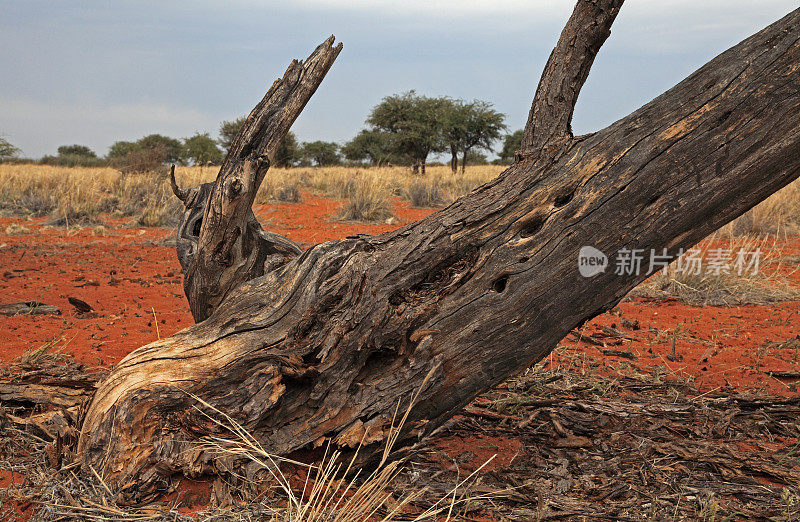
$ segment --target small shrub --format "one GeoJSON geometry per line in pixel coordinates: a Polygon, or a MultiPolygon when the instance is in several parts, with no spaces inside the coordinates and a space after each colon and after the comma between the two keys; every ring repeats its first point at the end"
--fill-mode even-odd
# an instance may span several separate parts
{"type": "Polygon", "coordinates": [[[373,222],[384,221],[393,216],[389,200],[389,188],[377,178],[357,172],[356,176],[344,182],[340,187],[343,193],[348,199],[338,214],[338,219],[349,221],[368,221],[373,222]]]}
{"type": "Polygon", "coordinates": [[[299,203],[302,199],[299,186],[298,184],[288,184],[282,186],[275,191],[274,198],[276,201],[290,203],[299,203]]]}
{"type": "Polygon", "coordinates": [[[154,172],[147,173],[122,175],[114,195],[120,202],[118,210],[122,215],[133,216],[137,225],[151,227],[172,227],[178,224],[181,213],[182,205],[172,192],[167,177],[160,173],[154,172]]]}
{"type": "Polygon", "coordinates": [[[414,207],[437,207],[442,206],[445,202],[445,194],[442,186],[439,180],[430,178],[417,178],[412,180],[405,192],[406,197],[414,207]]]}

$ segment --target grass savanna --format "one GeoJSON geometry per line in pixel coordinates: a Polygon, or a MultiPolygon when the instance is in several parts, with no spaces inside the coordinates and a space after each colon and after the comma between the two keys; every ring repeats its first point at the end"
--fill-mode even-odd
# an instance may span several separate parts
{"type": "MultiPolygon", "coordinates": [[[[9,216],[30,217],[49,216],[59,224],[81,225],[95,223],[103,213],[134,219],[135,223],[144,226],[171,226],[175,224],[179,203],[170,190],[165,169],[143,172],[122,172],[113,168],[43,166],[30,164],[0,164],[0,211],[9,216]]],[[[425,175],[413,174],[408,167],[319,167],[271,168],[256,197],[256,204],[301,201],[303,190],[320,196],[346,200],[339,217],[345,220],[382,221],[391,215],[390,199],[397,196],[413,207],[442,207],[497,176],[505,167],[494,165],[469,166],[464,173],[454,173],[447,166],[429,166],[425,175]]],[[[800,230],[800,182],[794,182],[719,231],[720,237],[734,237],[776,235],[796,235],[800,230]]],[[[217,167],[177,167],[176,176],[181,186],[188,187],[215,180],[217,167]]]]}
{"type": "MultiPolygon", "coordinates": [[[[80,225],[95,223],[103,212],[122,217],[132,217],[137,224],[145,226],[173,226],[181,204],[171,193],[165,169],[140,173],[120,171],[112,168],[62,167],[25,164],[1,164],[0,169],[0,209],[9,216],[49,216],[60,224],[80,225]]],[[[434,207],[446,204],[499,174],[504,167],[488,165],[467,168],[466,173],[454,173],[447,167],[429,167],[425,176],[413,175],[407,167],[356,168],[340,167],[275,168],[270,170],[256,198],[257,205],[275,202],[299,202],[303,190],[322,196],[346,200],[340,218],[348,220],[382,221],[391,215],[389,202],[392,197],[401,197],[414,206],[434,207]]],[[[218,168],[214,167],[177,167],[176,176],[181,186],[188,187],[215,180],[218,168]]]]}

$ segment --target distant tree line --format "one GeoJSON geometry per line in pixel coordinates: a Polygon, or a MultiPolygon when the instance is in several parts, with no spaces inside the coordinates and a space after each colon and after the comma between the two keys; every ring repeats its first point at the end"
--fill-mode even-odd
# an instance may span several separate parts
{"type": "Polygon", "coordinates": [[[341,149],[347,159],[358,161],[367,161],[375,166],[390,163],[411,165],[415,171],[420,170],[424,173],[428,158],[433,153],[450,152],[450,168],[456,173],[460,155],[462,173],[470,159],[470,153],[485,151],[491,152],[494,144],[501,136],[506,127],[504,123],[505,115],[495,111],[490,103],[478,100],[470,102],[443,97],[436,98],[418,95],[414,91],[385,97],[372,111],[366,122],[369,128],[363,130],[341,149]]]}
{"type": "Polygon", "coordinates": [[[197,133],[192,136],[181,140],[157,134],[147,135],[135,141],[118,141],[113,143],[105,157],[100,157],[88,147],[81,145],[65,145],[57,148],[57,155],[48,155],[39,160],[41,164],[64,166],[112,166],[124,171],[145,171],[154,170],[166,164],[175,163],[186,165],[220,165],[224,155],[217,142],[206,133],[197,133]]]}
{"type": "MultiPolygon", "coordinates": [[[[521,144],[522,130],[506,135],[505,116],[496,111],[490,103],[478,100],[470,102],[446,97],[426,97],[411,91],[385,97],[372,110],[365,123],[367,127],[343,145],[326,141],[299,142],[293,133],[289,132],[279,146],[272,164],[278,167],[353,165],[404,165],[412,167],[414,171],[424,173],[431,155],[444,153],[450,156],[449,165],[453,172],[463,171],[468,164],[484,164],[496,143],[502,139],[502,147],[495,163],[510,164],[521,144]]],[[[208,133],[197,133],[181,140],[154,133],[134,141],[118,141],[112,144],[106,156],[100,157],[88,147],[76,144],[57,147],[57,155],[44,156],[40,161],[44,164],[66,166],[111,166],[129,171],[152,170],[168,163],[191,165],[219,165],[245,121],[245,117],[221,122],[218,139],[214,140],[208,133]]],[[[0,137],[0,161],[16,158],[20,151],[5,139],[0,137]]]]}
{"type": "Polygon", "coordinates": [[[15,158],[19,155],[20,149],[11,144],[10,142],[1,136],[0,137],[0,163],[7,160],[15,158]]]}
{"type": "MultiPolygon", "coordinates": [[[[487,163],[485,152],[493,152],[494,144],[502,138],[503,142],[498,163],[511,163],[521,142],[522,131],[505,135],[504,115],[496,111],[490,103],[478,100],[467,102],[446,97],[430,97],[418,95],[414,90],[406,93],[387,96],[373,108],[366,122],[368,127],[362,130],[351,140],[342,145],[333,142],[317,141],[299,143],[292,133],[288,134],[275,158],[274,165],[283,167],[304,166],[331,166],[345,163],[377,166],[388,165],[406,165],[424,173],[431,154],[450,153],[449,164],[454,173],[460,166],[462,173],[467,164],[487,163]]],[[[236,120],[223,122],[220,131],[222,146],[227,149],[243,124],[244,117],[236,120]]]]}

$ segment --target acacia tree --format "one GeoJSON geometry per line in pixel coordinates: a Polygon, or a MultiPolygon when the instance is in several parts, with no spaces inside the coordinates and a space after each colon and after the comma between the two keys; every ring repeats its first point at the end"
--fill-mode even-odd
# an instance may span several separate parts
{"type": "Polygon", "coordinates": [[[126,141],[116,141],[110,146],[106,157],[109,159],[119,159],[136,152],[141,149],[136,142],[126,141]]]}
{"type": "Polygon", "coordinates": [[[230,148],[237,135],[239,134],[246,120],[246,117],[241,117],[234,120],[225,120],[220,125],[219,133],[220,137],[218,141],[222,148],[227,152],[230,148]]]}
{"type": "Polygon", "coordinates": [[[157,134],[151,134],[134,142],[126,141],[117,141],[112,144],[106,157],[110,164],[126,172],[144,172],[161,169],[165,163],[183,162],[185,158],[185,148],[183,143],[176,139],[157,134]]]}
{"type": "Polygon", "coordinates": [[[512,163],[516,154],[520,150],[524,131],[521,129],[509,134],[505,135],[503,139],[503,145],[499,155],[500,161],[506,164],[512,163]]]}
{"type": "Polygon", "coordinates": [[[505,130],[504,115],[494,110],[491,103],[478,100],[468,103],[458,100],[448,106],[444,132],[452,152],[451,167],[454,173],[457,169],[457,153],[461,152],[462,156],[461,171],[464,172],[466,167],[468,154],[474,149],[484,149],[491,152],[493,144],[500,136],[501,132],[505,130]]]}
{"type": "Polygon", "coordinates": [[[387,96],[373,109],[366,123],[377,129],[391,134],[396,152],[411,159],[415,173],[419,170],[425,174],[427,157],[432,153],[444,151],[445,145],[443,132],[445,116],[449,100],[417,95],[413,90],[403,94],[387,96]]]}
{"type": "Polygon", "coordinates": [[[286,239],[262,230],[250,207],[279,142],[341,51],[330,38],[303,63],[295,61],[253,110],[213,183],[190,189],[173,188],[187,208],[178,243],[185,274],[185,290],[197,324],[129,354],[99,386],[83,422],[78,451],[84,469],[99,473],[124,501],[143,501],[169,487],[169,476],[234,471],[246,476],[245,464],[206,450],[193,441],[222,431],[201,413],[205,403],[227,413],[272,454],[281,455],[328,441],[345,448],[362,442],[361,458],[379,455],[395,410],[417,398],[396,443],[400,453],[436,429],[480,393],[545,357],[571,329],[612,307],[648,275],[643,272],[606,270],[584,278],[576,268],[579,250],[588,244],[608,254],[633,247],[676,255],[800,176],[800,8],[715,58],[673,88],[626,117],[590,135],[574,137],[569,124],[578,94],[621,6],[623,0],[579,0],[541,76],[515,163],[492,181],[423,220],[377,236],[361,236],[323,243],[303,252],[286,239]]]}
{"type": "Polygon", "coordinates": [[[57,152],[59,156],[79,156],[89,158],[97,158],[96,153],[86,146],[82,145],[65,145],[57,147],[57,152]]]}
{"type": "Polygon", "coordinates": [[[219,165],[222,161],[222,152],[217,145],[216,141],[210,137],[208,133],[197,133],[191,137],[184,139],[185,159],[192,161],[196,165],[219,165]]]}
{"type": "Polygon", "coordinates": [[[443,134],[451,155],[450,163],[450,167],[453,173],[456,173],[458,168],[458,155],[465,137],[467,116],[468,108],[461,99],[453,101],[446,99],[448,104],[445,110],[443,134]]]}
{"type": "Polygon", "coordinates": [[[339,145],[334,142],[319,141],[304,142],[300,148],[299,154],[302,158],[312,162],[317,166],[328,166],[339,165],[341,162],[341,157],[339,154],[339,145]]]}
{"type": "Polygon", "coordinates": [[[20,149],[11,144],[9,141],[2,137],[0,137],[0,162],[6,159],[10,159],[16,157],[20,153],[20,149]]]}
{"type": "Polygon", "coordinates": [[[157,134],[151,134],[139,139],[136,143],[140,149],[146,151],[150,151],[160,156],[163,163],[171,163],[182,162],[184,159],[184,145],[177,139],[157,134]]]}
{"type": "Polygon", "coordinates": [[[394,144],[393,135],[387,131],[363,129],[350,141],[345,144],[341,149],[342,154],[350,161],[367,161],[374,166],[381,166],[388,163],[396,161],[396,147],[394,144]]]}
{"type": "Polygon", "coordinates": [[[96,153],[86,146],[74,144],[76,145],[66,145],[57,147],[57,156],[53,156],[47,155],[41,158],[40,163],[47,165],[55,165],[72,167],[81,166],[101,166],[106,165],[105,161],[97,157],[96,153]]]}

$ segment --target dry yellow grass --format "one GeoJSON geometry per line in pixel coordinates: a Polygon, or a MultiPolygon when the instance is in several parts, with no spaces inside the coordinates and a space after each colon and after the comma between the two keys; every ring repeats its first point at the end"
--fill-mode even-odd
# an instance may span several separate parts
{"type": "MultiPolygon", "coordinates": [[[[180,205],[170,192],[166,171],[135,174],[124,174],[112,168],[75,168],[19,164],[0,164],[0,210],[7,214],[23,216],[49,216],[64,224],[84,224],[94,222],[102,212],[133,217],[138,224],[146,226],[167,226],[174,225],[180,205]]],[[[497,176],[505,167],[495,165],[468,167],[466,173],[453,174],[447,166],[429,167],[426,176],[414,175],[405,167],[370,168],[332,167],[282,169],[271,169],[256,198],[256,204],[300,201],[301,188],[322,196],[351,200],[347,207],[358,207],[343,214],[343,219],[386,219],[389,197],[398,196],[410,202],[411,206],[432,207],[445,205],[497,176]]],[[[733,236],[800,233],[800,181],[796,181],[721,230],[721,235],[733,236]]],[[[215,180],[217,167],[177,167],[176,175],[181,186],[188,187],[215,180]]]]}
{"type": "MultiPolygon", "coordinates": [[[[7,214],[22,216],[51,216],[57,223],[67,225],[85,225],[96,221],[101,213],[107,212],[113,215],[134,217],[138,224],[145,226],[173,225],[178,214],[179,203],[171,192],[165,172],[137,174],[123,174],[113,168],[75,168],[33,165],[0,165],[0,209],[7,214]]],[[[216,172],[208,168],[192,168],[182,173],[183,182],[187,184],[215,178],[216,172]]]]}
{"type": "Polygon", "coordinates": [[[675,298],[684,303],[695,306],[736,306],[748,304],[766,304],[800,299],[800,289],[791,285],[781,260],[782,254],[777,236],[755,238],[751,236],[727,238],[720,232],[695,247],[693,258],[701,261],[701,266],[693,268],[688,260],[689,254],[685,254],[681,260],[683,267],[679,268],[678,261],[674,262],[665,270],[660,271],[631,291],[628,297],[659,299],[675,298]],[[720,270],[707,270],[715,254],[730,257],[725,259],[720,258],[720,270]],[[737,257],[740,252],[745,254],[737,268],[737,257]],[[750,264],[758,258],[757,264],[750,264]]]}
{"type": "MultiPolygon", "coordinates": [[[[342,198],[350,197],[355,182],[371,185],[375,191],[390,195],[400,196],[414,204],[414,187],[423,186],[432,187],[440,194],[437,203],[446,204],[469,192],[474,188],[492,179],[505,169],[501,166],[487,165],[468,167],[465,174],[453,174],[449,168],[444,166],[429,167],[425,176],[413,175],[407,167],[356,168],[346,167],[324,167],[281,169],[271,169],[256,200],[257,204],[281,199],[274,195],[289,186],[301,187],[323,196],[342,198]]],[[[420,198],[420,203],[426,203],[425,198],[420,198]]]]}
{"type": "MultiPolygon", "coordinates": [[[[142,226],[173,226],[178,215],[179,203],[171,194],[166,172],[123,173],[111,168],[76,168],[19,164],[0,164],[0,209],[7,214],[22,216],[50,216],[60,224],[71,225],[89,224],[96,221],[102,212],[132,217],[142,226]]],[[[394,195],[403,197],[421,205],[446,204],[496,176],[503,168],[495,166],[471,167],[465,174],[453,175],[447,167],[432,167],[424,178],[410,174],[409,169],[401,167],[364,169],[342,167],[316,168],[271,169],[256,198],[257,204],[300,201],[300,189],[309,190],[319,195],[350,200],[341,218],[360,220],[382,220],[390,215],[388,201],[394,195]],[[438,197],[434,200],[418,196],[420,183],[438,197]]],[[[176,176],[181,186],[187,187],[214,180],[218,171],[216,167],[177,167],[176,176]]]]}
{"type": "Polygon", "coordinates": [[[800,234],[800,180],[792,183],[749,211],[739,218],[721,229],[721,233],[728,236],[760,236],[771,234],[795,235],[800,234]]]}

